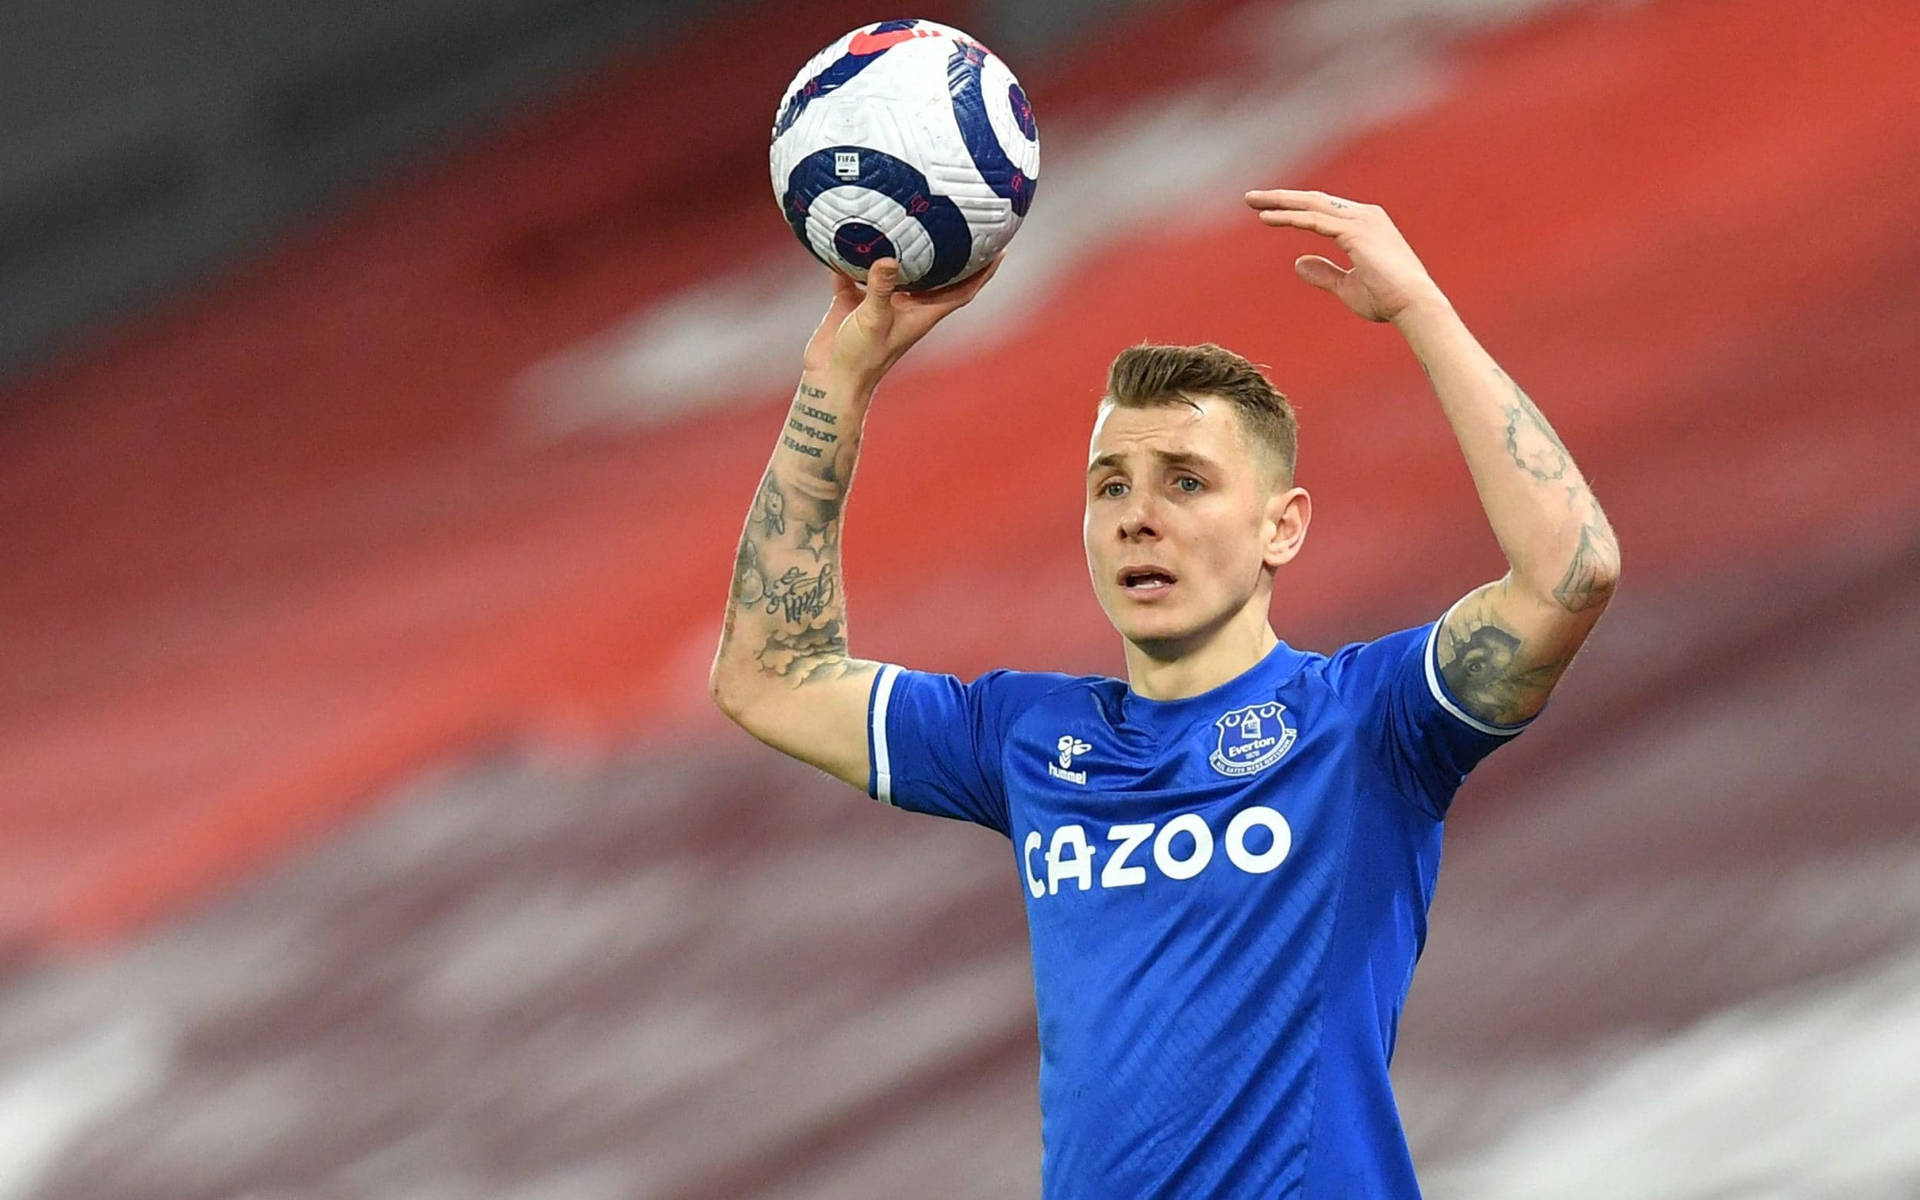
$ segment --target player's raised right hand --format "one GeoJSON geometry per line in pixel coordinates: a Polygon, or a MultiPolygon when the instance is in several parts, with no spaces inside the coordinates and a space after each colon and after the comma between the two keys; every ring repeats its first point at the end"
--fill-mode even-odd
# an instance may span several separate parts
{"type": "Polygon", "coordinates": [[[808,374],[838,373],[865,387],[871,387],[938,322],[972,300],[1000,266],[998,258],[974,276],[949,287],[918,294],[896,290],[900,267],[894,258],[882,258],[870,266],[865,290],[847,276],[830,268],[834,291],[831,306],[807,345],[803,365],[808,374]]]}

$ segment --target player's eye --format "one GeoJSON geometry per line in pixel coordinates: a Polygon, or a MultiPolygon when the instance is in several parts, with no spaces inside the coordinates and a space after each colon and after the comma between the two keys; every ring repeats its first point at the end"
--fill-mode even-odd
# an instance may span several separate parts
{"type": "Polygon", "coordinates": [[[1190,494],[1199,492],[1205,486],[1196,477],[1189,475],[1183,475],[1176,478],[1175,485],[1178,489],[1190,494]]]}
{"type": "Polygon", "coordinates": [[[1119,498],[1126,493],[1127,487],[1124,481],[1116,479],[1112,479],[1100,486],[1099,495],[1108,498],[1119,498]]]}

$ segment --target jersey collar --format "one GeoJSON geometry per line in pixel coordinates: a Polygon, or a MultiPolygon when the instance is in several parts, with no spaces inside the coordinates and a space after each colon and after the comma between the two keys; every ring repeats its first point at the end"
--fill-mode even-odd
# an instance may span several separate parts
{"type": "Polygon", "coordinates": [[[1256,663],[1240,674],[1207,691],[1193,696],[1169,700],[1155,700],[1138,695],[1128,686],[1124,688],[1121,704],[1123,718],[1127,723],[1154,726],[1170,723],[1184,723],[1205,714],[1211,717],[1236,705],[1271,698],[1272,693],[1294,675],[1309,656],[1280,641],[1256,663]]]}

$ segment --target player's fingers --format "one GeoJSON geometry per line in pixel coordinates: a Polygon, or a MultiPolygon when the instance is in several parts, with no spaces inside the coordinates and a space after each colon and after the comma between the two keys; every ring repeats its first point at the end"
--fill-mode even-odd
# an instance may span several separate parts
{"type": "Polygon", "coordinates": [[[997,256],[978,272],[959,282],[930,291],[916,294],[911,299],[915,305],[935,310],[943,315],[968,303],[975,297],[997,271],[1004,258],[1003,254],[997,256]]]}
{"type": "Polygon", "coordinates": [[[1331,237],[1350,231],[1352,227],[1338,218],[1314,211],[1288,210],[1262,210],[1257,217],[1268,226],[1299,228],[1331,237]]]}
{"type": "Polygon", "coordinates": [[[1366,206],[1354,201],[1322,192],[1290,189],[1267,189],[1246,192],[1246,203],[1257,210],[1295,210],[1315,212],[1333,216],[1355,216],[1366,206]]]}
{"type": "Polygon", "coordinates": [[[848,302],[857,304],[862,297],[856,281],[837,268],[827,267],[827,272],[831,278],[834,299],[839,302],[848,302]]]}
{"type": "Polygon", "coordinates": [[[999,270],[1004,260],[1005,256],[1004,251],[993,258],[977,277],[977,281],[973,284],[975,292],[984,286],[999,270]]]}
{"type": "Polygon", "coordinates": [[[1295,260],[1296,273],[1306,282],[1323,290],[1334,291],[1349,272],[1322,256],[1308,255],[1295,260]]]}
{"type": "Polygon", "coordinates": [[[998,270],[1005,254],[995,257],[988,265],[970,278],[940,293],[934,293],[956,304],[963,304],[971,300],[987,283],[998,270]]]}

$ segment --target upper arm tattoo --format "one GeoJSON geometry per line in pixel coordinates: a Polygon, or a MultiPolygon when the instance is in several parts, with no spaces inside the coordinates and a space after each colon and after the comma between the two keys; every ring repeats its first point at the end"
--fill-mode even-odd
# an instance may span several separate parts
{"type": "Polygon", "coordinates": [[[1497,601],[1507,585],[1502,581],[1477,590],[1461,602],[1443,624],[1436,648],[1439,672],[1451,693],[1471,715],[1494,724],[1517,724],[1538,712],[1572,656],[1531,644],[1517,623],[1503,617],[1497,601]]]}

